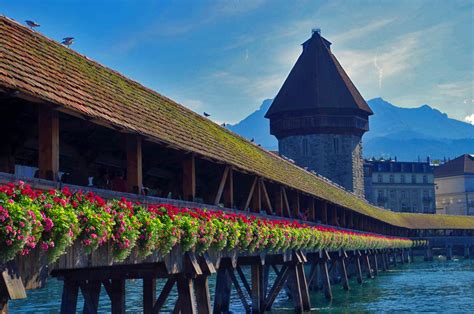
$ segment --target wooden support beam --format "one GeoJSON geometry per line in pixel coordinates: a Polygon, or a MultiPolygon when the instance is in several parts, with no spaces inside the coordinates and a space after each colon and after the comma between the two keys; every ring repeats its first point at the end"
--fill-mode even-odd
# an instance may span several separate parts
{"type": "Polygon", "coordinates": [[[370,253],[366,252],[364,254],[364,259],[366,267],[367,273],[367,278],[374,278],[374,275],[373,277],[370,261],[369,254],[370,253]]]}
{"type": "Polygon", "coordinates": [[[224,169],[223,174],[221,178],[217,193],[215,198],[214,205],[219,205],[224,189],[227,179],[230,170],[230,166],[226,166],[224,169]]]}
{"type": "Polygon", "coordinates": [[[77,281],[65,278],[63,288],[61,305],[60,314],[74,314],[76,313],[78,293],[79,289],[79,285],[77,281]]]}
{"type": "Polygon", "coordinates": [[[328,206],[327,202],[323,201],[321,201],[321,222],[324,224],[328,224],[328,206]]]}
{"type": "Polygon", "coordinates": [[[330,279],[329,275],[328,266],[327,252],[325,250],[319,261],[320,265],[320,267],[323,283],[323,287],[324,293],[326,298],[330,300],[333,298],[330,279]]]}
{"type": "Polygon", "coordinates": [[[299,287],[302,303],[302,307],[303,311],[310,311],[311,309],[309,293],[308,285],[304,269],[304,264],[299,262],[296,266],[296,270],[298,274],[298,277],[299,287]]]}
{"type": "Polygon", "coordinates": [[[38,172],[39,178],[54,181],[58,181],[59,165],[59,121],[58,112],[42,104],[38,109],[39,116],[38,121],[38,172]]]}
{"type": "Polygon", "coordinates": [[[299,191],[296,190],[291,192],[291,195],[292,193],[290,208],[291,206],[291,217],[297,219],[301,218],[300,217],[300,200],[299,191]]]}
{"type": "Polygon", "coordinates": [[[234,206],[234,194],[233,175],[233,170],[230,166],[229,171],[227,178],[227,183],[224,190],[224,203],[225,207],[229,208],[233,208],[234,206]]]}
{"type": "Polygon", "coordinates": [[[166,301],[173,287],[176,282],[176,277],[169,277],[167,281],[162,289],[162,290],[154,305],[151,313],[156,314],[160,313],[161,309],[166,301]]]}
{"type": "Polygon", "coordinates": [[[249,284],[242,270],[238,264],[236,267],[236,269],[241,280],[249,296],[251,295],[251,289],[249,284]]]}
{"type": "Polygon", "coordinates": [[[251,313],[255,313],[255,314],[264,312],[264,307],[265,297],[263,289],[264,288],[263,281],[263,265],[259,262],[251,265],[251,278],[252,286],[251,295],[252,305],[252,309],[251,313]]]}
{"type": "Polygon", "coordinates": [[[341,251],[340,259],[339,261],[340,265],[340,269],[342,281],[343,289],[346,290],[350,290],[348,275],[347,271],[346,258],[346,253],[343,251],[341,251]]]}
{"type": "Polygon", "coordinates": [[[378,276],[379,269],[378,267],[377,254],[375,251],[370,254],[373,256],[374,273],[375,276],[378,276]]]}
{"type": "Polygon", "coordinates": [[[256,213],[260,213],[262,209],[262,196],[261,181],[262,180],[258,179],[257,180],[251,201],[251,203],[250,207],[251,211],[256,213]]]}
{"type": "Polygon", "coordinates": [[[294,307],[294,311],[297,313],[302,313],[303,311],[303,303],[300,286],[300,281],[299,274],[297,270],[296,263],[294,263],[288,266],[288,268],[289,276],[288,274],[287,285],[287,286],[291,294],[291,299],[293,303],[294,307]]]}
{"type": "Polygon", "coordinates": [[[126,144],[127,166],[127,188],[129,193],[141,194],[143,184],[142,179],[142,140],[139,136],[131,134],[126,134],[126,144]]]}
{"type": "Polygon", "coordinates": [[[199,259],[199,266],[202,271],[202,275],[198,275],[194,280],[194,284],[196,296],[197,307],[198,313],[211,313],[212,311],[211,300],[210,296],[209,283],[208,279],[210,275],[216,272],[214,266],[210,260],[208,255],[205,252],[199,259]]]}
{"type": "Polygon", "coordinates": [[[243,210],[248,211],[250,206],[250,204],[252,200],[254,193],[255,190],[258,182],[258,177],[255,176],[250,189],[247,199],[244,206],[243,210]]]}
{"type": "Polygon", "coordinates": [[[268,192],[264,181],[263,178],[262,178],[260,182],[261,189],[263,193],[264,199],[266,204],[267,214],[273,214],[273,209],[268,192]]]}
{"type": "Polygon", "coordinates": [[[125,279],[114,279],[112,280],[106,280],[102,282],[108,295],[111,302],[111,314],[125,314],[125,279]]]}
{"type": "Polygon", "coordinates": [[[310,271],[308,278],[308,283],[309,289],[315,291],[319,289],[318,276],[318,263],[314,262],[316,263],[312,263],[310,271]]]}
{"type": "Polygon", "coordinates": [[[217,272],[215,292],[214,298],[214,302],[213,313],[219,314],[222,313],[228,313],[229,311],[231,288],[232,283],[229,274],[226,269],[227,265],[222,265],[227,261],[221,260],[221,264],[217,272]]]}
{"type": "Polygon", "coordinates": [[[275,280],[273,285],[269,292],[267,297],[265,300],[265,310],[271,310],[271,308],[276,298],[283,287],[284,284],[287,280],[289,273],[289,269],[287,265],[283,265],[275,280]]]}
{"type": "Polygon", "coordinates": [[[83,314],[94,314],[98,312],[98,308],[100,292],[101,288],[101,282],[94,280],[90,280],[86,281],[82,281],[79,283],[84,299],[83,314]]]}
{"type": "Polygon", "coordinates": [[[285,210],[286,217],[291,217],[290,205],[288,199],[287,192],[286,194],[286,189],[283,187],[281,187],[282,191],[283,199],[285,210]]]}
{"type": "Polygon", "coordinates": [[[308,219],[313,222],[317,221],[316,220],[316,214],[315,199],[312,197],[310,197],[309,202],[309,214],[308,219]]]}
{"type": "Polygon", "coordinates": [[[332,211],[332,215],[331,224],[334,226],[338,226],[339,228],[340,224],[339,226],[338,214],[338,210],[336,206],[331,206],[332,210],[331,213],[332,211]]]}
{"type": "Polygon", "coordinates": [[[356,271],[357,281],[360,285],[361,284],[363,283],[362,270],[360,261],[360,257],[361,255],[359,251],[355,251],[354,254],[354,259],[356,271]]]}
{"type": "Polygon", "coordinates": [[[347,228],[347,221],[346,210],[343,208],[341,208],[340,222],[340,226],[343,227],[347,228]]]}
{"type": "Polygon", "coordinates": [[[236,290],[238,296],[244,308],[246,313],[249,313],[250,311],[250,307],[247,302],[245,295],[242,290],[238,281],[232,268],[227,268],[227,270],[229,273],[229,275],[234,286],[236,290]]]}
{"type": "Polygon", "coordinates": [[[183,171],[183,196],[184,200],[189,201],[194,201],[196,194],[196,175],[195,162],[195,158],[194,154],[188,154],[184,156],[182,163],[183,171]]]}
{"type": "Polygon", "coordinates": [[[178,294],[179,296],[176,302],[175,313],[178,308],[180,313],[198,314],[196,299],[194,289],[193,280],[184,274],[179,274],[177,281],[178,294]]]}
{"type": "Polygon", "coordinates": [[[148,278],[143,278],[143,310],[145,314],[149,314],[152,313],[156,300],[156,280],[155,278],[147,277],[148,278]]]}
{"type": "Polygon", "coordinates": [[[284,203],[282,187],[278,186],[275,191],[274,196],[275,213],[277,216],[281,216],[282,218],[283,214],[284,203]]]}

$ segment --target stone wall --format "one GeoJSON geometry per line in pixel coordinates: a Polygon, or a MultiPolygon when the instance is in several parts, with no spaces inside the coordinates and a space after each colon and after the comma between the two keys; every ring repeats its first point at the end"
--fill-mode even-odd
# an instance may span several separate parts
{"type": "Polygon", "coordinates": [[[279,140],[279,153],[295,161],[298,165],[309,168],[328,178],[349,190],[354,191],[357,195],[364,196],[364,180],[361,137],[351,135],[328,134],[313,134],[309,135],[288,136],[279,140]]]}

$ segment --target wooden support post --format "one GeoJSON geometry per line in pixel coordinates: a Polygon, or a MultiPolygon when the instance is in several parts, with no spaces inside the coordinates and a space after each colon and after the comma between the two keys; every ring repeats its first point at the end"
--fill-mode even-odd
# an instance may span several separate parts
{"type": "Polygon", "coordinates": [[[287,192],[286,194],[286,190],[283,186],[282,189],[283,199],[285,210],[285,215],[283,216],[290,217],[291,217],[291,211],[289,202],[287,192]]]}
{"type": "Polygon", "coordinates": [[[79,286],[77,281],[67,278],[66,277],[64,281],[63,288],[61,305],[60,314],[75,314],[76,312],[78,294],[79,286]]]}
{"type": "Polygon", "coordinates": [[[80,286],[84,299],[83,314],[94,314],[98,312],[98,308],[100,292],[101,288],[101,281],[89,280],[87,281],[81,281],[80,286]]]}
{"type": "Polygon", "coordinates": [[[173,287],[176,282],[176,277],[169,277],[163,288],[154,305],[151,313],[155,314],[159,313],[170,293],[173,287]]]}
{"type": "Polygon", "coordinates": [[[103,284],[110,299],[111,303],[111,313],[116,314],[125,314],[125,279],[114,279],[110,281],[108,280],[103,281],[103,284]]]}
{"type": "Polygon", "coordinates": [[[229,208],[233,208],[234,206],[234,198],[233,179],[233,170],[230,166],[229,171],[229,172],[227,176],[227,182],[226,186],[224,190],[224,203],[225,207],[229,208]]]}
{"type": "Polygon", "coordinates": [[[425,257],[425,261],[433,261],[433,254],[432,247],[428,245],[426,248],[425,257]]]}
{"type": "Polygon", "coordinates": [[[331,210],[332,214],[331,217],[332,215],[331,224],[334,226],[338,226],[339,228],[340,224],[339,226],[338,216],[337,207],[335,206],[331,206],[331,210]]]}
{"type": "Polygon", "coordinates": [[[310,197],[309,202],[309,215],[308,219],[313,222],[317,221],[316,220],[316,214],[315,199],[312,197],[310,197]]]}
{"type": "Polygon", "coordinates": [[[216,271],[206,252],[199,258],[199,266],[202,272],[202,275],[197,275],[194,280],[194,284],[196,296],[196,300],[198,313],[211,313],[212,310],[209,287],[208,276],[216,272],[216,271]]]}
{"type": "Polygon", "coordinates": [[[127,163],[127,184],[128,192],[137,194],[141,194],[142,186],[142,144],[141,137],[134,135],[127,135],[126,143],[127,163]]]}
{"type": "Polygon", "coordinates": [[[59,121],[58,112],[46,106],[43,105],[38,107],[39,118],[38,121],[38,149],[38,166],[39,170],[38,172],[39,178],[55,181],[58,181],[59,165],[59,121]]]}
{"type": "Polygon", "coordinates": [[[217,193],[214,201],[214,205],[219,205],[224,189],[226,183],[230,168],[230,166],[226,166],[224,169],[223,174],[221,178],[217,193]]]}
{"type": "Polygon", "coordinates": [[[321,222],[324,224],[328,224],[328,207],[327,202],[323,201],[321,203],[321,222]]]}
{"type": "Polygon", "coordinates": [[[196,175],[195,162],[195,158],[194,154],[188,154],[184,156],[182,163],[183,173],[183,196],[184,200],[189,201],[194,201],[196,194],[196,175]]]}
{"type": "Polygon", "coordinates": [[[379,270],[378,268],[377,253],[378,252],[374,251],[370,253],[373,257],[374,271],[374,275],[377,276],[378,276],[378,272],[379,270]]]}
{"type": "Polygon", "coordinates": [[[401,264],[404,264],[405,262],[405,258],[404,249],[402,249],[404,248],[400,249],[400,258],[401,264]]]}
{"type": "Polygon", "coordinates": [[[339,263],[340,263],[340,269],[342,281],[343,289],[346,290],[350,290],[349,283],[349,281],[347,271],[346,260],[347,256],[345,252],[343,251],[341,251],[339,263]]]}
{"type": "Polygon", "coordinates": [[[291,205],[290,203],[291,209],[291,217],[297,219],[301,218],[300,217],[300,202],[299,191],[296,190],[290,194],[293,194],[293,197],[291,197],[291,205]]]}
{"type": "Polygon", "coordinates": [[[299,280],[298,272],[296,268],[296,264],[294,263],[288,266],[288,268],[289,276],[288,274],[287,287],[291,293],[291,297],[294,307],[294,311],[297,313],[302,313],[303,309],[301,291],[299,288],[300,285],[299,280]]]}
{"type": "Polygon", "coordinates": [[[246,202],[243,209],[244,210],[246,211],[249,210],[250,204],[253,198],[255,189],[256,189],[258,182],[258,177],[254,177],[254,179],[251,186],[246,202]]]}
{"type": "Polygon", "coordinates": [[[262,205],[261,180],[257,178],[257,179],[255,187],[252,198],[250,207],[251,211],[256,213],[260,213],[262,209],[262,205]]]}
{"type": "Polygon", "coordinates": [[[343,227],[347,228],[346,215],[346,210],[343,208],[341,208],[340,225],[342,227],[343,227]]]}
{"type": "Polygon", "coordinates": [[[309,292],[308,286],[304,269],[304,264],[299,262],[296,266],[296,270],[298,274],[298,279],[300,294],[301,295],[302,307],[303,311],[310,311],[311,309],[310,301],[309,292]]]}
{"type": "Polygon", "coordinates": [[[311,264],[311,267],[308,278],[308,282],[309,290],[314,291],[318,290],[319,288],[318,274],[319,270],[318,268],[319,264],[316,262],[315,262],[311,264]]]}
{"type": "Polygon", "coordinates": [[[251,292],[252,308],[252,313],[264,313],[264,307],[265,297],[263,289],[264,288],[263,281],[263,267],[259,261],[251,265],[252,288],[251,292]]]}
{"type": "Polygon", "coordinates": [[[370,261],[369,254],[370,253],[366,252],[364,254],[364,260],[366,265],[367,273],[367,278],[374,278],[374,275],[373,277],[370,261]]]}
{"type": "Polygon", "coordinates": [[[260,184],[262,193],[263,193],[264,198],[266,206],[266,210],[269,215],[273,214],[273,208],[265,183],[263,179],[261,179],[260,184]]]}
{"type": "Polygon", "coordinates": [[[465,246],[464,244],[464,258],[470,258],[471,256],[471,251],[469,247],[470,246],[466,244],[465,246]]]}
{"type": "Polygon", "coordinates": [[[453,254],[452,245],[447,245],[446,248],[446,256],[447,260],[452,260],[453,256],[453,254]]]}
{"type": "Polygon", "coordinates": [[[361,255],[359,251],[355,251],[354,254],[354,260],[356,268],[357,282],[360,284],[364,283],[363,282],[362,271],[361,267],[360,258],[361,255]]]}
{"type": "MultiPolygon", "coordinates": [[[[250,306],[248,304],[244,293],[236,277],[233,269],[231,268],[227,268],[229,275],[234,286],[238,296],[244,308],[246,313],[249,313],[251,310],[250,306]]],[[[201,313],[205,313],[204,311],[201,313]]]]}
{"type": "Polygon", "coordinates": [[[145,314],[151,314],[156,301],[156,279],[154,278],[144,278],[143,281],[143,310],[145,314]]]}
{"type": "Polygon", "coordinates": [[[352,211],[349,211],[348,215],[349,217],[348,228],[349,228],[353,229],[354,227],[354,215],[352,211]]]}
{"type": "Polygon", "coordinates": [[[176,302],[175,311],[179,308],[179,312],[184,313],[190,313],[191,314],[198,313],[196,302],[195,294],[192,279],[184,274],[179,274],[177,281],[178,294],[179,296],[176,302]]]}
{"type": "Polygon", "coordinates": [[[324,250],[322,250],[320,256],[320,266],[321,274],[323,282],[323,288],[325,296],[327,299],[331,300],[333,296],[332,295],[332,291],[329,273],[328,268],[328,264],[329,257],[328,253],[324,250]]]}
{"type": "Polygon", "coordinates": [[[283,216],[283,210],[284,206],[283,193],[282,188],[279,186],[278,186],[274,194],[274,198],[275,214],[278,216],[283,216]]]}
{"type": "Polygon", "coordinates": [[[228,272],[226,268],[230,266],[224,264],[228,261],[221,260],[221,264],[217,272],[216,283],[213,312],[217,314],[224,313],[229,313],[229,308],[231,291],[231,287],[232,283],[228,272]]]}

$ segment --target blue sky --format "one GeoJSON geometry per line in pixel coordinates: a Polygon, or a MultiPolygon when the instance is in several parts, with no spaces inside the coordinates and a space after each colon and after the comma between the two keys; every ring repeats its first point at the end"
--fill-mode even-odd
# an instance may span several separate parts
{"type": "Polygon", "coordinates": [[[300,44],[310,36],[312,28],[321,28],[324,36],[333,43],[332,49],[365,99],[380,96],[398,106],[415,107],[426,103],[459,120],[471,116],[474,125],[474,48],[473,1],[446,1],[277,1],[251,0],[229,1],[41,1],[0,0],[0,13],[19,21],[30,19],[42,24],[38,31],[54,39],[70,36],[76,37],[73,49],[140,82],[198,112],[210,112],[214,121],[235,123],[259,107],[263,100],[275,96],[301,51],[300,44]]]}

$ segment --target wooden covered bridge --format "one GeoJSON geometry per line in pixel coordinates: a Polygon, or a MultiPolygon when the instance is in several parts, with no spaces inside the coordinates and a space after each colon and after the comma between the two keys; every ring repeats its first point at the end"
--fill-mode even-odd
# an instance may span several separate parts
{"type": "MultiPolygon", "coordinates": [[[[323,225],[381,235],[420,238],[440,234],[448,239],[451,234],[468,239],[462,244],[472,251],[474,235],[474,217],[440,216],[391,212],[371,205],[361,198],[245,139],[159,94],[5,17],[0,17],[0,126],[2,137],[0,148],[0,180],[5,183],[23,179],[36,188],[44,190],[69,186],[73,189],[93,190],[107,199],[124,197],[144,203],[168,203],[180,206],[221,209],[275,219],[292,219],[316,225],[323,225]]],[[[408,252],[404,249],[315,251],[293,250],[275,253],[216,252],[211,250],[205,254],[183,253],[178,245],[166,257],[156,253],[144,260],[134,255],[117,264],[106,245],[88,255],[78,246],[71,246],[55,265],[48,265],[40,251],[36,250],[5,264],[0,292],[4,304],[10,299],[24,296],[23,288],[31,289],[40,287],[51,272],[65,281],[61,311],[68,314],[76,311],[77,296],[80,290],[85,299],[84,311],[91,314],[97,311],[101,286],[105,288],[112,302],[112,313],[125,312],[125,279],[143,279],[144,313],[159,312],[173,286],[177,284],[179,295],[174,311],[185,313],[227,312],[229,308],[230,291],[234,286],[245,310],[259,313],[269,309],[281,289],[287,285],[298,312],[310,310],[308,290],[322,283],[327,297],[331,297],[332,276],[338,278],[348,290],[348,276],[356,276],[361,283],[364,271],[371,278],[378,270],[408,260],[408,252]],[[217,271],[217,284],[213,310],[210,303],[208,276],[217,271]],[[166,284],[157,298],[156,278],[166,278],[166,284]],[[270,269],[276,273],[275,283],[267,282],[270,269]],[[242,268],[250,266],[251,280],[246,278],[242,268]]]]}

